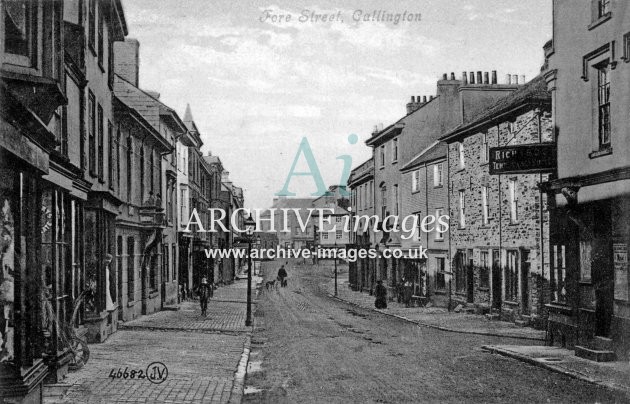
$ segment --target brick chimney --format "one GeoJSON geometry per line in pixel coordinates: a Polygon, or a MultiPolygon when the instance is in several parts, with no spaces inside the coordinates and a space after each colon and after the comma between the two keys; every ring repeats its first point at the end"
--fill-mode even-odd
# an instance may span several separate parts
{"type": "Polygon", "coordinates": [[[114,42],[114,51],[115,73],[117,74],[127,81],[138,87],[139,83],[139,44],[138,40],[130,38],[126,38],[125,41],[118,41],[114,42]]]}

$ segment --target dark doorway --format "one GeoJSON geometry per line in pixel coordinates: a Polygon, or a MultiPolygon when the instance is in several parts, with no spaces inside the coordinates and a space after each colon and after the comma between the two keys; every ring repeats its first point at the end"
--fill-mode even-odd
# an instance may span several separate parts
{"type": "Polygon", "coordinates": [[[492,255],[492,307],[497,309],[501,309],[502,301],[502,271],[500,263],[500,250],[493,250],[492,255]]]}
{"type": "Polygon", "coordinates": [[[528,250],[521,250],[521,273],[520,271],[521,278],[521,314],[529,315],[529,284],[530,262],[529,263],[530,251],[528,250]]]}
{"type": "Polygon", "coordinates": [[[473,251],[468,249],[467,256],[466,268],[467,290],[467,303],[474,303],[474,270],[473,251]]]}
{"type": "Polygon", "coordinates": [[[609,337],[613,312],[614,286],[614,270],[611,264],[611,247],[609,239],[595,239],[593,242],[592,266],[593,270],[593,283],[595,287],[596,310],[595,314],[596,322],[596,335],[605,337],[609,337]]]}

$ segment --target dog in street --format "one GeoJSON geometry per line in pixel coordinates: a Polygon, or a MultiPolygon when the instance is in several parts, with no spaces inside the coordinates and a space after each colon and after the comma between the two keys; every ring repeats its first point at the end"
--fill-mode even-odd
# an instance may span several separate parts
{"type": "Polygon", "coordinates": [[[276,290],[277,288],[277,284],[275,279],[273,280],[267,281],[265,285],[267,290],[275,288],[276,290]]]}

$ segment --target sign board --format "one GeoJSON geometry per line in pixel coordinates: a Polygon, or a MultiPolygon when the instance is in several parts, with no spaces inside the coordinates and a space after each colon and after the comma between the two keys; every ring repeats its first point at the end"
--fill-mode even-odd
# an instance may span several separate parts
{"type": "Polygon", "coordinates": [[[534,144],[495,147],[490,148],[489,171],[491,175],[523,173],[546,172],[551,172],[555,170],[557,166],[556,149],[555,143],[540,143],[534,144]]]}
{"type": "Polygon", "coordinates": [[[628,283],[628,246],[624,243],[613,243],[613,257],[615,277],[614,294],[614,298],[618,300],[629,301],[629,290],[630,286],[628,283]]]}

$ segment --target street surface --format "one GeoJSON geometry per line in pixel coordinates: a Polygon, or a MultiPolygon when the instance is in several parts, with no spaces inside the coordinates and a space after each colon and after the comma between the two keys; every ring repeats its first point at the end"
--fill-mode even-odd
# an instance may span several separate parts
{"type": "MultiPolygon", "coordinates": [[[[538,342],[520,339],[455,333],[417,326],[396,318],[346,304],[329,297],[330,269],[305,265],[289,265],[288,287],[263,292],[257,305],[255,329],[252,339],[250,361],[245,386],[244,402],[396,403],[401,402],[499,402],[503,403],[538,402],[566,403],[625,402],[605,389],[511,359],[483,352],[480,347],[485,344],[534,344],[538,342]]],[[[274,279],[280,263],[265,273],[265,279],[274,279]]]]}

